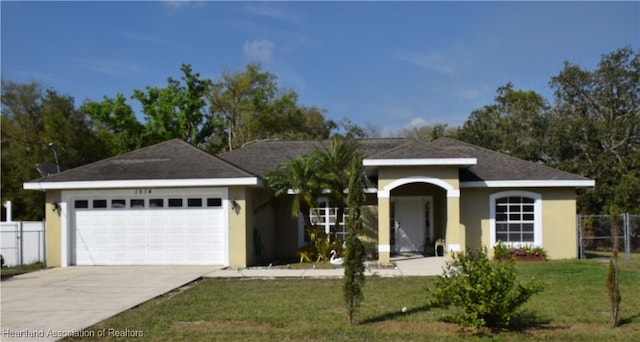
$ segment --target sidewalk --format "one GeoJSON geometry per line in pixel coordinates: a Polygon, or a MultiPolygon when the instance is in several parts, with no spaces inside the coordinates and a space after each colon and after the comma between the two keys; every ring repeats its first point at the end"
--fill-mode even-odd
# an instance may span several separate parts
{"type": "MultiPolygon", "coordinates": [[[[260,267],[251,267],[247,268],[227,268],[214,271],[204,275],[205,277],[226,278],[332,278],[341,278],[344,274],[344,268],[340,267],[333,269],[293,269],[260,267]]],[[[397,267],[384,268],[372,267],[368,267],[364,275],[368,276],[392,277],[413,276],[434,276],[442,274],[442,270],[448,258],[440,257],[428,257],[430,258],[421,257],[419,258],[405,258],[393,260],[397,267]]]]}

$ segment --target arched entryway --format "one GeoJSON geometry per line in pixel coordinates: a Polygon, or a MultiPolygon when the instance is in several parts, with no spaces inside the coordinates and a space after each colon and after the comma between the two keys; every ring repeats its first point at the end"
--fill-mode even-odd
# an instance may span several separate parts
{"type": "Polygon", "coordinates": [[[432,255],[435,241],[445,238],[446,216],[446,190],[432,184],[420,182],[406,183],[390,191],[390,245],[392,254],[419,254],[432,255]]]}
{"type": "Polygon", "coordinates": [[[446,249],[457,251],[464,245],[464,234],[460,233],[459,189],[442,179],[423,176],[414,176],[397,179],[389,183],[378,192],[379,229],[378,234],[378,244],[379,262],[384,263],[389,263],[391,254],[416,253],[422,253],[438,240],[443,239],[446,243],[446,249]]]}

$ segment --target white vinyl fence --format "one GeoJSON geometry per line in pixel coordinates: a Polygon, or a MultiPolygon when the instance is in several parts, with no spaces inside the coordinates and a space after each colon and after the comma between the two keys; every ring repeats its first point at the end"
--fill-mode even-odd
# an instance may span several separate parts
{"type": "Polygon", "coordinates": [[[4,267],[22,266],[37,263],[45,263],[45,239],[44,222],[37,221],[35,222],[28,222],[17,221],[13,222],[0,222],[0,253],[4,259],[4,267]]]}

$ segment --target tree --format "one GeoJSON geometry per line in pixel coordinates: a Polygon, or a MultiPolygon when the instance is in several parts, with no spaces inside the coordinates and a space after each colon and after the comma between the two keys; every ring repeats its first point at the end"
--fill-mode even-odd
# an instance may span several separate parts
{"type": "Polygon", "coordinates": [[[542,96],[532,91],[515,90],[510,82],[498,89],[494,104],[485,106],[481,109],[473,111],[462,127],[457,131],[456,136],[460,140],[520,158],[536,162],[540,161],[546,162],[550,154],[546,151],[546,136],[549,105],[542,96]]]}
{"type": "Polygon", "coordinates": [[[146,145],[162,142],[174,138],[179,138],[193,145],[203,147],[210,150],[215,149],[209,140],[214,136],[221,133],[221,121],[214,117],[210,116],[207,106],[206,97],[209,93],[212,86],[212,81],[208,79],[201,79],[199,73],[193,73],[191,66],[185,63],[181,67],[182,74],[181,81],[169,77],[167,81],[168,85],[164,88],[146,86],[145,91],[135,89],[132,98],[140,101],[146,123],[141,136],[146,145]]]}
{"type": "Polygon", "coordinates": [[[320,166],[318,159],[313,156],[300,156],[280,165],[275,171],[271,172],[265,176],[266,181],[270,188],[274,190],[276,197],[281,197],[289,194],[290,190],[293,194],[291,213],[294,218],[301,214],[304,220],[305,227],[311,226],[310,213],[310,209],[321,192],[321,187],[317,172],[320,166]]]}
{"type": "Polygon", "coordinates": [[[640,211],[640,196],[639,187],[636,182],[640,177],[640,52],[634,52],[629,46],[607,54],[603,55],[596,69],[591,72],[569,62],[565,62],[564,69],[551,80],[550,84],[554,91],[556,104],[552,112],[550,131],[552,139],[548,145],[553,148],[552,154],[557,167],[596,179],[597,186],[594,191],[586,192],[579,197],[578,205],[581,212],[602,213],[607,205],[616,201],[617,193],[625,193],[629,202],[622,198],[617,198],[624,210],[640,211]]]}
{"type": "Polygon", "coordinates": [[[2,201],[9,200],[13,201],[14,218],[21,220],[39,220],[43,218],[43,192],[23,191],[23,183],[42,177],[34,166],[38,163],[53,162],[54,157],[49,147],[50,142],[56,148],[62,169],[72,168],[104,158],[109,155],[109,147],[94,134],[92,124],[83,112],[75,109],[73,96],[58,94],[54,89],[46,89],[40,84],[33,82],[25,84],[19,84],[2,80],[2,129],[1,133],[2,161],[1,168],[2,176],[2,201]]]}
{"type": "Polygon", "coordinates": [[[298,104],[298,96],[293,90],[279,89],[277,82],[277,76],[268,72],[262,71],[260,64],[248,64],[244,71],[228,72],[223,73],[220,80],[214,83],[208,96],[208,100],[212,117],[222,120],[226,129],[226,150],[232,150],[254,140],[267,139],[324,139],[329,137],[331,131],[336,128],[335,123],[324,118],[324,111],[315,107],[306,107],[298,104]]]}
{"type": "Polygon", "coordinates": [[[330,203],[337,208],[337,212],[336,221],[334,225],[334,233],[341,222],[347,205],[344,190],[348,188],[350,183],[352,160],[358,153],[358,143],[352,137],[348,136],[334,135],[331,139],[329,144],[325,149],[316,151],[315,155],[319,162],[320,167],[318,170],[321,186],[328,191],[327,195],[330,199],[330,203]]]}
{"type": "Polygon", "coordinates": [[[138,121],[130,105],[127,104],[125,96],[119,93],[115,98],[110,98],[105,96],[101,102],[92,101],[86,102],[82,105],[81,110],[86,113],[93,121],[95,125],[94,129],[101,138],[110,148],[110,154],[115,155],[128,152],[148,144],[142,140],[142,134],[145,126],[138,121]]]}
{"type": "Polygon", "coordinates": [[[616,327],[618,323],[619,310],[620,306],[621,298],[619,287],[620,279],[620,272],[618,263],[619,243],[620,219],[619,213],[614,206],[611,210],[611,237],[613,241],[613,249],[609,264],[606,285],[607,283],[608,295],[610,300],[611,310],[611,327],[616,327]]]}
{"type": "Polygon", "coordinates": [[[358,236],[362,233],[363,224],[362,221],[361,208],[365,200],[363,185],[363,180],[362,157],[357,153],[353,153],[351,159],[351,164],[349,168],[349,180],[347,200],[348,210],[345,225],[347,232],[346,244],[344,260],[344,278],[343,293],[349,324],[353,324],[353,316],[358,307],[360,302],[364,299],[362,288],[365,281],[365,268],[364,264],[365,254],[365,248],[358,236]]]}
{"type": "Polygon", "coordinates": [[[446,124],[439,123],[432,125],[425,125],[417,127],[409,128],[400,130],[397,135],[401,137],[414,139],[416,140],[431,141],[443,137],[451,135],[451,132],[447,129],[448,125],[446,124]]]}

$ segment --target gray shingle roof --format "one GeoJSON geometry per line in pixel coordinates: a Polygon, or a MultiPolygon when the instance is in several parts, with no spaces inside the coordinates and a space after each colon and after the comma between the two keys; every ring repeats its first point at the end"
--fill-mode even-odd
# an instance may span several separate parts
{"type": "MultiPolygon", "coordinates": [[[[218,155],[223,159],[252,173],[259,176],[264,176],[269,172],[275,170],[280,164],[298,156],[310,154],[317,149],[321,149],[329,145],[329,140],[322,141],[302,140],[297,141],[277,140],[267,140],[250,143],[241,148],[218,155]]],[[[398,146],[410,140],[404,139],[387,138],[389,139],[366,139],[358,140],[361,153],[366,157],[398,146]]]]}
{"type": "Polygon", "coordinates": [[[256,177],[251,174],[219,158],[178,139],[174,139],[165,142],[99,161],[76,168],[67,170],[55,175],[34,181],[37,182],[105,181],[112,180],[189,179],[233,178],[256,177]]]}
{"type": "Polygon", "coordinates": [[[417,140],[409,140],[402,144],[395,147],[370,156],[369,159],[415,159],[458,158],[466,158],[466,156],[460,154],[444,146],[439,146],[428,142],[417,140]]]}
{"type": "Polygon", "coordinates": [[[581,176],[517,158],[491,150],[449,138],[440,138],[428,144],[437,148],[443,148],[455,155],[465,158],[477,158],[477,164],[468,168],[464,168],[460,169],[460,181],[465,182],[473,181],[516,180],[589,180],[581,176]]]}
{"type": "MultiPolygon", "coordinates": [[[[272,140],[255,142],[233,151],[214,156],[177,138],[169,141],[96,162],[34,181],[35,182],[57,182],[127,180],[245,178],[261,177],[274,170],[282,163],[294,157],[309,154],[328,145],[329,141],[298,141],[272,140]]],[[[448,138],[441,138],[430,142],[425,142],[406,139],[366,139],[358,140],[361,152],[366,159],[420,159],[443,158],[476,158],[477,164],[467,168],[460,168],[460,182],[485,181],[538,180],[589,180],[584,177],[523,160],[470,144],[448,138]]]]}
{"type": "MultiPolygon", "coordinates": [[[[366,159],[420,159],[443,158],[476,158],[477,164],[467,168],[460,168],[460,182],[480,181],[545,180],[589,180],[584,177],[527,161],[474,145],[449,138],[442,138],[429,142],[420,141],[409,139],[367,139],[359,140],[361,151],[366,159]]],[[[267,173],[276,169],[278,165],[294,157],[311,153],[317,148],[322,148],[328,141],[260,141],[248,145],[240,149],[220,155],[221,158],[241,167],[256,175],[263,176],[267,173]]]]}

